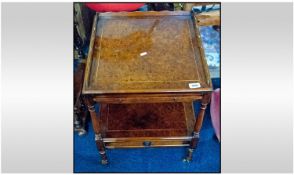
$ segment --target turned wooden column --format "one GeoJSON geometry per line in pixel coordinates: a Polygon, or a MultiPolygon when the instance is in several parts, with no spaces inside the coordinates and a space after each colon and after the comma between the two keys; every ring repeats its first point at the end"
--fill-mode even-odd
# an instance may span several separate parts
{"type": "Polygon", "coordinates": [[[87,133],[86,128],[87,113],[86,106],[85,106],[82,98],[80,97],[78,97],[74,106],[74,130],[77,131],[79,136],[85,135],[87,133]]]}
{"type": "Polygon", "coordinates": [[[82,94],[83,79],[84,75],[85,65],[84,61],[80,60],[82,61],[77,61],[77,68],[75,69],[74,76],[74,130],[77,131],[80,136],[86,134],[86,125],[87,113],[88,113],[85,105],[83,101],[82,94]]]}
{"type": "Polygon", "coordinates": [[[202,126],[203,120],[205,115],[205,111],[210,100],[211,94],[205,94],[204,96],[203,94],[203,99],[201,101],[201,105],[200,110],[197,116],[196,123],[195,121],[194,129],[192,134],[192,138],[190,143],[190,147],[188,148],[188,152],[186,158],[183,160],[188,162],[192,161],[193,153],[193,152],[196,148],[198,144],[200,136],[200,130],[202,126]]]}
{"type": "Polygon", "coordinates": [[[106,155],[106,151],[102,136],[100,124],[100,119],[98,115],[97,116],[98,111],[95,110],[95,103],[92,98],[91,96],[84,96],[84,100],[90,114],[93,125],[93,127],[95,134],[95,140],[97,148],[101,157],[101,163],[103,164],[107,164],[108,162],[107,156],[106,155]]]}

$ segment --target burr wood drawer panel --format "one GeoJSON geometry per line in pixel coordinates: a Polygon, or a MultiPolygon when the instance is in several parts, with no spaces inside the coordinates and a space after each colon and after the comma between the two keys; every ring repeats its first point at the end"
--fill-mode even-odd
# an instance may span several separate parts
{"type": "Polygon", "coordinates": [[[165,95],[159,94],[132,94],[116,96],[116,95],[107,96],[103,95],[96,96],[94,99],[96,102],[111,104],[112,103],[120,104],[127,103],[139,103],[137,102],[144,103],[154,103],[173,102],[190,102],[195,100],[199,100],[203,97],[199,94],[192,93],[184,94],[180,94],[176,93],[178,94],[163,94],[165,95]]]}
{"type": "Polygon", "coordinates": [[[150,147],[169,147],[184,146],[188,146],[189,144],[190,138],[188,137],[183,137],[181,138],[141,138],[135,139],[133,138],[121,140],[111,139],[105,139],[104,141],[106,148],[131,148],[150,147]]]}

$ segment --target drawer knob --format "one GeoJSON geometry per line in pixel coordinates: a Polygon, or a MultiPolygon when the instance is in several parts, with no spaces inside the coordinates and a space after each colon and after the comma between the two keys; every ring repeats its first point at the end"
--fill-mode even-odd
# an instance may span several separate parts
{"type": "Polygon", "coordinates": [[[148,141],[144,141],[143,144],[146,148],[147,147],[151,146],[152,142],[148,141]]]}

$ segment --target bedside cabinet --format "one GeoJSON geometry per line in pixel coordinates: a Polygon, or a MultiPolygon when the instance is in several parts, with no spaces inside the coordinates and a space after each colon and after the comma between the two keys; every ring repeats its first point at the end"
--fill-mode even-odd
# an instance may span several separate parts
{"type": "Polygon", "coordinates": [[[167,11],[155,12],[134,12],[102,13],[96,14],[94,21],[82,92],[84,101],[90,113],[95,133],[95,140],[103,165],[108,163],[106,149],[116,148],[187,146],[188,150],[184,160],[188,162],[192,160],[192,154],[199,140],[199,133],[201,128],[205,110],[210,100],[212,85],[202,46],[200,35],[196,21],[196,17],[193,13],[181,11],[167,11]],[[201,100],[201,106],[196,118],[194,116],[193,101],[201,100]]]}

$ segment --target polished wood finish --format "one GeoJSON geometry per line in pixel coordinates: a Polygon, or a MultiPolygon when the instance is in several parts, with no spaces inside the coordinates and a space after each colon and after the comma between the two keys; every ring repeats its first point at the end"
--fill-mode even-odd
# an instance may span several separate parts
{"type": "Polygon", "coordinates": [[[195,122],[193,106],[191,103],[152,103],[148,104],[140,103],[138,104],[134,104],[124,105],[118,104],[110,106],[111,105],[103,105],[101,111],[101,120],[104,127],[102,132],[105,133],[104,140],[107,148],[122,148],[145,147],[181,146],[188,146],[191,139],[188,135],[193,132],[193,125],[195,122]],[[150,146],[143,145],[146,142],[150,142],[150,146]],[[114,114],[111,112],[114,111],[114,114]]]}
{"type": "Polygon", "coordinates": [[[101,122],[104,127],[102,132],[104,133],[103,138],[115,138],[150,137],[180,137],[189,135],[194,129],[188,124],[195,122],[194,115],[193,107],[191,103],[146,103],[148,104],[140,103],[134,104],[103,104],[101,107],[101,122]]]}
{"type": "Polygon", "coordinates": [[[187,12],[124,12],[122,13],[107,13],[99,15],[99,20],[95,29],[93,38],[96,40],[90,42],[94,45],[91,58],[89,57],[85,78],[84,91],[85,94],[90,93],[100,94],[111,93],[155,93],[178,92],[197,92],[201,90],[209,91],[211,87],[211,83],[210,79],[205,72],[207,72],[206,62],[201,56],[201,49],[198,42],[200,36],[195,29],[192,16],[187,12]],[[189,88],[189,83],[201,83],[200,89],[193,89],[189,88]]]}
{"type": "Polygon", "coordinates": [[[102,163],[107,163],[105,148],[118,148],[176,146],[190,146],[189,150],[196,147],[194,132],[199,132],[203,121],[204,109],[201,110],[195,123],[194,112],[192,102],[201,99],[204,105],[208,103],[210,94],[212,90],[212,86],[197,24],[197,16],[185,11],[175,12],[161,11],[163,12],[129,12],[96,14],[94,21],[90,46],[87,63],[83,88],[84,99],[90,113],[96,137],[96,144],[102,159],[102,163]],[[95,110],[100,103],[100,111],[95,110]]]}
{"type": "Polygon", "coordinates": [[[101,163],[103,164],[107,164],[108,162],[107,156],[106,155],[105,146],[103,141],[100,123],[100,119],[97,114],[98,111],[96,111],[95,104],[91,96],[84,96],[84,100],[86,105],[87,105],[89,113],[90,113],[91,119],[92,121],[95,134],[95,140],[97,148],[101,157],[101,163]]]}
{"type": "Polygon", "coordinates": [[[189,141],[184,141],[186,140],[180,141],[173,141],[167,140],[169,141],[163,140],[165,141],[160,140],[150,141],[148,139],[148,142],[150,142],[150,146],[143,145],[145,144],[143,143],[147,141],[145,140],[141,142],[140,141],[136,141],[118,142],[114,142],[106,143],[106,148],[137,148],[154,147],[176,147],[189,146],[189,141]]]}
{"type": "Polygon", "coordinates": [[[183,94],[179,94],[173,93],[175,94],[168,94],[164,95],[158,94],[147,94],[149,95],[143,94],[138,94],[124,95],[118,96],[114,95],[102,96],[104,97],[99,96],[94,98],[95,101],[103,103],[114,103],[119,104],[132,103],[137,103],[139,100],[141,104],[142,103],[151,103],[170,102],[189,102],[202,99],[202,97],[203,96],[199,95],[192,96],[188,94],[187,95],[183,94]]]}
{"type": "Polygon", "coordinates": [[[192,138],[190,144],[190,149],[189,147],[188,152],[186,158],[183,160],[189,162],[192,160],[192,154],[195,148],[196,148],[199,141],[200,133],[200,129],[201,129],[204,117],[206,108],[210,100],[211,96],[210,94],[205,94],[207,95],[204,95],[202,100],[201,103],[200,112],[199,110],[198,115],[195,123],[194,128],[192,135],[192,138]]]}

